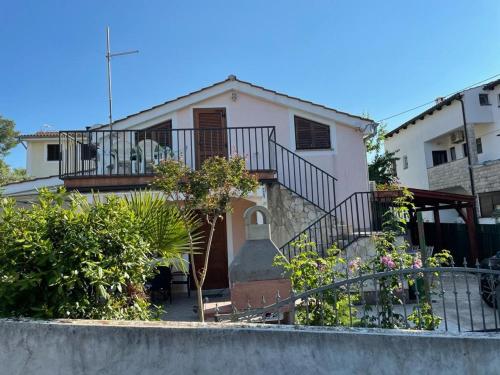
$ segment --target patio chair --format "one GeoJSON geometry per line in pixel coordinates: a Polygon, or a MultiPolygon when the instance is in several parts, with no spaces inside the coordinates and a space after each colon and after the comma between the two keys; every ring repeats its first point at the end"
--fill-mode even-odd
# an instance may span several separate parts
{"type": "Polygon", "coordinates": [[[141,173],[148,173],[153,172],[153,166],[155,163],[155,150],[157,149],[158,143],[150,139],[145,139],[138,142],[137,146],[138,152],[139,150],[143,159],[139,165],[141,173]]]}
{"type": "MultiPolygon", "coordinates": [[[[188,298],[189,296],[190,298],[191,287],[190,276],[190,272],[188,273],[187,274],[181,271],[173,271],[172,274],[172,284],[177,285],[186,285],[188,298]]],[[[191,268],[189,265],[189,270],[191,270],[191,268]]]]}
{"type": "Polygon", "coordinates": [[[155,275],[153,279],[149,283],[149,290],[153,299],[154,294],[158,293],[162,295],[163,299],[169,298],[169,302],[172,303],[172,272],[170,267],[160,266],[162,267],[158,267],[159,273],[155,275]]]}

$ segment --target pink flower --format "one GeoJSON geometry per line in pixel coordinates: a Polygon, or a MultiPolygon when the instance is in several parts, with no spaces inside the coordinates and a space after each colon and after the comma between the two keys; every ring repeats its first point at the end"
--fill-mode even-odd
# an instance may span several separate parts
{"type": "Polygon", "coordinates": [[[396,265],[391,256],[389,255],[385,256],[382,256],[380,259],[381,264],[382,264],[391,269],[393,269],[397,266],[396,265]]]}
{"type": "Polygon", "coordinates": [[[349,260],[348,267],[351,272],[353,272],[359,269],[361,265],[361,259],[360,257],[356,257],[356,258],[350,261],[349,260]]]}
{"type": "Polygon", "coordinates": [[[414,269],[418,269],[422,268],[422,260],[420,258],[416,258],[413,263],[413,267],[414,269]]]}

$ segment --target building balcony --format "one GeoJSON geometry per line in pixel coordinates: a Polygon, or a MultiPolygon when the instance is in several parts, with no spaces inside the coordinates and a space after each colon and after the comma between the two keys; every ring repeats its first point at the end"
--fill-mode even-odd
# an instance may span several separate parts
{"type": "Polygon", "coordinates": [[[232,128],[176,129],[110,130],[60,131],[59,136],[60,154],[59,175],[67,187],[117,185],[143,185],[150,182],[155,172],[155,167],[164,160],[172,159],[179,160],[194,169],[199,168],[205,159],[214,156],[222,156],[239,155],[245,158],[248,170],[254,173],[259,173],[263,176],[272,176],[275,169],[276,151],[271,142],[275,135],[274,127],[230,127],[232,128]]]}

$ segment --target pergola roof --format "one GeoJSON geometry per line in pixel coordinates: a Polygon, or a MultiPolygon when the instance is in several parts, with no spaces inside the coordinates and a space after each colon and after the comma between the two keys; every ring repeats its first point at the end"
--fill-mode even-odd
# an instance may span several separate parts
{"type": "MultiPolygon", "coordinates": [[[[442,239],[440,215],[440,210],[452,209],[456,210],[467,226],[469,241],[469,257],[473,260],[478,258],[478,246],[476,234],[476,221],[474,213],[475,207],[475,197],[471,195],[466,195],[437,191],[409,188],[409,190],[413,195],[413,203],[416,207],[416,211],[432,211],[434,216],[434,222],[436,226],[437,244],[438,250],[441,250],[442,239]]],[[[415,215],[411,215],[414,222],[416,220],[415,215]]]]}
{"type": "Polygon", "coordinates": [[[409,191],[414,195],[413,204],[418,208],[424,208],[429,206],[438,207],[441,205],[445,205],[446,208],[454,208],[451,206],[457,206],[457,208],[468,206],[473,206],[475,202],[474,196],[470,195],[459,194],[444,192],[427,190],[421,189],[409,188],[409,191]]]}

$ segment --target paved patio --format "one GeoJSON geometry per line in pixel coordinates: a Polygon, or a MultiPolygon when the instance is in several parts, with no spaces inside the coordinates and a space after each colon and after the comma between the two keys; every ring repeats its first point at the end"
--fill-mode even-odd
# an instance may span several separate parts
{"type": "MultiPolygon", "coordinates": [[[[173,293],[172,303],[171,305],[168,301],[163,304],[165,312],[162,316],[160,320],[169,321],[198,321],[197,312],[196,292],[192,290],[190,298],[186,293],[173,293]]],[[[217,294],[213,296],[207,295],[208,301],[206,299],[204,304],[206,320],[210,322],[214,312],[216,304],[221,308],[230,304],[229,298],[225,292],[223,295],[217,294]]]]}

